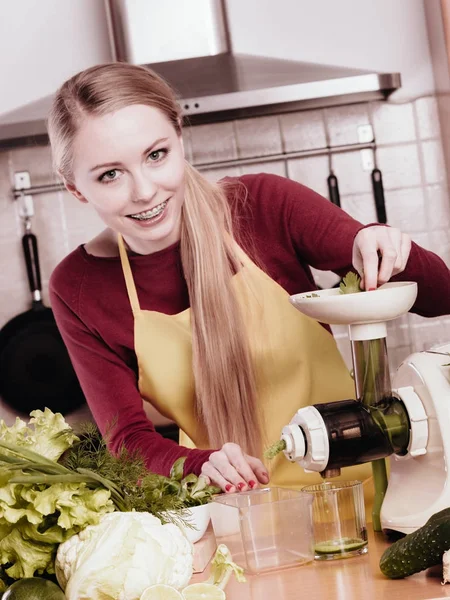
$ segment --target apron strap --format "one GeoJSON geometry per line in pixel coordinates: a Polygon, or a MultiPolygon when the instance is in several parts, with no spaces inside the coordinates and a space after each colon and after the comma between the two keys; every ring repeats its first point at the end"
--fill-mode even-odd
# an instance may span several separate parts
{"type": "Polygon", "coordinates": [[[118,244],[122,267],[129,299],[131,305],[132,311],[135,316],[140,312],[140,306],[135,284],[131,269],[129,260],[125,246],[123,238],[119,232],[118,235],[118,244]]]}

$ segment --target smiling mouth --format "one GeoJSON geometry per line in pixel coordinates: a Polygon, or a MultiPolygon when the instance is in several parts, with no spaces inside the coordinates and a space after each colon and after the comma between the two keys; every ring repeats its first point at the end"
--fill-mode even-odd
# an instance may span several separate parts
{"type": "Polygon", "coordinates": [[[155,218],[161,214],[165,208],[168,202],[168,199],[160,204],[149,210],[134,214],[127,215],[127,217],[136,220],[140,221],[147,220],[155,218]]]}

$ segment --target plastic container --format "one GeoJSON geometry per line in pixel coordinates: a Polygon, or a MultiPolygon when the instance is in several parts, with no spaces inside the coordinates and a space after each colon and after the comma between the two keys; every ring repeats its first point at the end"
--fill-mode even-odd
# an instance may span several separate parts
{"type": "Polygon", "coordinates": [[[312,561],[314,557],[312,507],[313,495],[296,490],[277,488],[265,488],[247,492],[217,496],[210,505],[211,519],[217,543],[227,545],[235,561],[249,573],[260,573],[266,571],[296,566],[312,561]]]}

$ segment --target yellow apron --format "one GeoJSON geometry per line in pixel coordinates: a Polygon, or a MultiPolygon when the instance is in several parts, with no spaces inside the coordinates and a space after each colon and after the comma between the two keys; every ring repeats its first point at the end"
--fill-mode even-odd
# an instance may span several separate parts
{"type": "MultiPolygon", "coordinates": [[[[279,440],[282,428],[288,423],[299,408],[309,405],[351,398],[355,397],[354,383],[331,334],[318,323],[296,310],[289,302],[289,294],[258,267],[238,248],[243,268],[232,278],[232,285],[243,313],[256,372],[259,404],[263,426],[263,442],[265,446],[279,440]],[[250,287],[243,281],[243,269],[247,270],[251,283],[250,287]]],[[[121,261],[130,302],[134,317],[134,341],[139,371],[139,390],[144,400],[149,402],[163,415],[176,422],[180,429],[180,444],[187,447],[210,448],[206,431],[200,427],[194,411],[194,388],[190,319],[190,308],[174,316],[141,309],[123,238],[119,235],[118,239],[121,261]]],[[[282,454],[266,464],[270,477],[270,485],[294,488],[323,481],[318,473],[307,473],[295,463],[290,463],[282,454]]],[[[365,481],[365,497],[372,496],[369,464],[342,469],[341,479],[359,479],[365,481]]]]}

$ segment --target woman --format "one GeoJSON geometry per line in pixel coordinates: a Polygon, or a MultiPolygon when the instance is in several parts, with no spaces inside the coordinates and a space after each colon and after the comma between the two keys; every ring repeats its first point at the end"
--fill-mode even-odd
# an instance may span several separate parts
{"type": "MultiPolygon", "coordinates": [[[[123,445],[142,453],[149,469],[166,474],[177,457],[186,456],[185,471],[205,474],[226,492],[242,491],[270,481],[272,485],[299,486],[319,479],[318,474],[307,474],[281,456],[266,468],[260,459],[263,447],[277,440],[283,427],[303,405],[355,397],[353,383],[328,329],[302,315],[289,304],[288,294],[315,289],[309,265],[343,275],[352,268],[365,275],[363,285],[369,291],[392,277],[419,282],[419,295],[413,311],[428,316],[450,313],[450,281],[448,268],[437,256],[415,245],[397,229],[378,226],[365,227],[307,188],[284,178],[261,174],[210,184],[184,160],[180,109],[169,86],[146,68],[117,63],[91,68],[71,78],[59,89],[49,119],[49,133],[55,164],[68,189],[80,202],[91,204],[107,227],[101,234],[66,257],[53,273],[50,286],[53,310],[94,417],[103,433],[110,427],[110,447],[115,451],[123,445]],[[182,446],[159,436],[145,414],[142,398],[180,426],[182,446]]],[[[366,466],[344,470],[343,477],[365,477],[371,470],[366,466]]]]}

